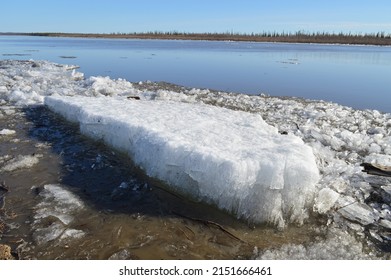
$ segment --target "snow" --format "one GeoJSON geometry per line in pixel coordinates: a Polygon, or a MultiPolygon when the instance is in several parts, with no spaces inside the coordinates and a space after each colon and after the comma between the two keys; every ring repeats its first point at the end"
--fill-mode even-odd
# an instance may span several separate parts
{"type": "MultiPolygon", "coordinates": [[[[148,174],[170,181],[170,185],[180,192],[192,190],[191,195],[230,211],[235,211],[238,216],[275,222],[279,225],[293,221],[299,222],[308,215],[327,217],[326,239],[312,244],[290,245],[269,251],[277,258],[287,258],[297,256],[292,247],[302,255],[309,254],[309,258],[320,258],[319,252],[326,246],[328,258],[354,258],[354,252],[362,253],[361,243],[373,245],[373,241],[389,247],[389,230],[391,222],[391,179],[362,173],[361,163],[366,162],[387,166],[391,166],[391,114],[372,110],[356,110],[330,102],[266,96],[252,96],[201,89],[193,89],[160,87],[156,82],[133,83],[120,79],[115,80],[108,77],[91,77],[87,79],[72,66],[42,61],[4,61],[0,62],[0,117],[15,114],[14,106],[41,105],[48,95],[59,105],[62,99],[67,101],[66,106],[72,108],[72,113],[62,112],[66,117],[75,121],[80,121],[83,132],[102,138],[120,150],[125,146],[133,147],[132,158],[145,168],[148,174]],[[294,162],[299,162],[299,157],[294,153],[295,149],[312,152],[305,153],[302,159],[314,158],[319,174],[319,182],[310,188],[308,183],[296,193],[293,186],[286,187],[278,174],[286,174],[282,162],[290,162],[281,155],[291,155],[295,157],[294,162]],[[296,145],[285,149],[270,146],[271,150],[276,149],[275,154],[246,146],[247,150],[233,145],[246,140],[250,144],[254,141],[259,145],[260,140],[249,136],[263,132],[272,145],[283,139],[296,145]],[[269,182],[269,188],[255,184],[259,178],[254,175],[261,165],[256,159],[260,154],[265,155],[271,173],[261,170],[264,179],[269,182]],[[216,188],[192,188],[194,181],[201,185],[211,179],[214,185],[224,185],[222,178],[228,178],[238,186],[224,186],[225,191],[218,193],[216,188]],[[201,177],[199,172],[212,168],[219,170],[216,163],[228,162],[227,167],[221,166],[222,177],[201,177]],[[82,100],[81,96],[97,100],[79,110],[71,100],[82,100]],[[289,194],[300,206],[289,215],[284,203],[289,204],[289,194]],[[104,100],[116,107],[103,106],[111,114],[94,115],[99,112],[98,104],[104,100]],[[187,142],[185,137],[196,137],[190,133],[191,128],[202,133],[203,139],[187,142]],[[210,123],[195,123],[211,117],[208,110],[217,112],[217,108],[226,108],[213,116],[210,123]],[[147,131],[143,126],[136,127],[136,120],[152,122],[147,131]],[[263,203],[270,199],[264,206],[269,210],[255,210],[263,207],[256,203],[260,196],[263,203]],[[129,132],[131,126],[133,132],[126,139],[109,135],[125,136],[124,128],[129,132]],[[228,137],[216,137],[229,129],[235,132],[228,137]],[[151,162],[154,154],[147,149],[153,149],[159,159],[151,162]],[[352,253],[337,246],[342,243],[345,248],[353,248],[352,253]],[[140,108],[148,109],[149,114],[139,114],[140,108]],[[225,158],[220,158],[212,152],[218,150],[225,158]],[[335,230],[345,232],[334,239],[335,230]],[[135,111],[138,118],[126,118],[135,111]],[[188,153],[191,147],[196,147],[197,153],[188,153]],[[222,138],[220,146],[215,142],[216,138],[222,138]],[[228,150],[233,149],[232,158],[228,157],[228,150]],[[175,129],[172,123],[184,124],[175,129]],[[207,164],[203,165],[200,160],[203,156],[207,164]],[[130,106],[129,111],[123,112],[125,106],[130,106]],[[227,169],[233,176],[224,175],[227,169]],[[236,138],[236,132],[245,138],[236,138]],[[215,120],[221,113],[224,118],[215,120]],[[182,172],[175,176],[177,169],[182,172]],[[352,234],[362,239],[354,239],[352,234]],[[134,126],[127,125],[130,120],[134,126]],[[209,132],[203,131],[210,126],[209,132]],[[195,120],[188,120],[191,115],[195,120]],[[233,117],[240,115],[239,120],[233,117]],[[334,249],[337,255],[332,254],[334,249]]],[[[0,155],[3,167],[11,162],[7,156],[0,155]]],[[[294,185],[299,185],[294,174],[289,174],[294,185]]],[[[312,162],[302,166],[311,169],[312,162]]],[[[60,105],[52,110],[62,110],[60,105]]],[[[292,170],[303,170],[294,166],[292,170]]]]}
{"type": "Polygon", "coordinates": [[[104,141],[114,148],[127,152],[138,166],[142,167],[149,176],[161,180],[177,191],[193,199],[208,202],[241,218],[259,223],[268,222],[283,228],[288,221],[302,223],[307,216],[307,209],[313,199],[319,175],[312,149],[305,145],[301,139],[292,135],[280,135],[274,127],[267,125],[259,115],[206,105],[167,101],[145,101],[121,99],[106,97],[95,98],[85,97],[52,97],[45,98],[45,104],[52,110],[72,121],[80,123],[80,130],[85,134],[104,141]]]}

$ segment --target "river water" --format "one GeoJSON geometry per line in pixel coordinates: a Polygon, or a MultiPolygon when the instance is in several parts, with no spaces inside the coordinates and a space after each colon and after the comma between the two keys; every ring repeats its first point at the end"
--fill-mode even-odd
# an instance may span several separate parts
{"type": "MultiPolygon", "coordinates": [[[[0,136],[0,184],[0,241],[10,245],[15,258],[26,259],[247,259],[257,256],[257,252],[274,249],[289,244],[309,244],[326,238],[327,219],[314,215],[301,227],[293,225],[281,231],[267,225],[253,225],[236,219],[207,205],[191,201],[170,192],[159,182],[147,177],[125,156],[81,135],[78,129],[41,106],[22,108],[3,103],[0,107],[0,127],[14,130],[14,134],[0,136]],[[25,167],[9,171],[3,168],[15,160],[25,163],[25,167]],[[38,161],[28,168],[28,162],[38,161]]],[[[211,88],[256,94],[263,92],[275,95],[286,95],[346,101],[346,105],[382,110],[391,112],[388,101],[386,75],[391,62],[390,48],[341,46],[176,41],[81,39],[21,37],[0,37],[0,52],[4,59],[44,59],[60,63],[80,65],[86,75],[107,75],[132,81],[149,80],[170,82],[191,87],[211,88]],[[366,99],[365,84],[373,84],[371,99],[366,99]],[[365,79],[358,79],[359,72],[365,79]],[[348,91],[348,83],[353,90],[348,91]]]]}
{"type": "Polygon", "coordinates": [[[86,76],[109,76],[113,78],[123,78],[131,82],[146,81],[163,81],[190,87],[205,88],[251,94],[265,93],[274,96],[290,96],[329,101],[360,109],[374,109],[385,112],[391,112],[390,92],[391,60],[391,47],[334,45],[230,42],[152,40],[59,38],[12,36],[0,36],[0,54],[2,59],[23,59],[48,60],[60,63],[79,65],[86,76]]]}

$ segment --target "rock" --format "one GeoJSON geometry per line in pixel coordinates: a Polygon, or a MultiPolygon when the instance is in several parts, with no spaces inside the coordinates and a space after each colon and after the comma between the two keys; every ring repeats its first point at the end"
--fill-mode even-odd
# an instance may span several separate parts
{"type": "Polygon", "coordinates": [[[14,259],[12,255],[11,254],[11,247],[7,245],[1,244],[0,245],[0,260],[10,260],[14,259]]]}

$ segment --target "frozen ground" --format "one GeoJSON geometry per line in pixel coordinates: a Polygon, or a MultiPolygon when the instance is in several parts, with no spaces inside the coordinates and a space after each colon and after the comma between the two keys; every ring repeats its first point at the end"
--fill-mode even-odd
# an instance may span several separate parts
{"type": "MultiPolygon", "coordinates": [[[[310,160],[314,160],[320,175],[319,181],[303,178],[304,186],[300,197],[294,198],[307,201],[299,205],[298,212],[283,211],[288,200],[281,199],[285,185],[278,185],[275,197],[269,193],[279,208],[272,207],[267,209],[265,213],[270,213],[277,209],[284,221],[300,216],[296,221],[302,222],[307,210],[312,218],[326,218],[327,230],[327,240],[314,240],[313,244],[305,246],[293,244],[265,252],[255,252],[255,258],[375,258],[375,251],[368,252],[368,247],[376,247],[385,252],[390,252],[391,212],[391,184],[388,178],[369,175],[362,172],[361,162],[369,162],[390,165],[391,159],[391,116],[377,111],[367,110],[361,111],[326,102],[295,99],[286,99],[264,96],[251,96],[205,90],[163,86],[149,82],[133,84],[124,80],[113,80],[106,77],[93,77],[85,79],[81,73],[75,71],[75,67],[37,61],[0,61],[0,103],[6,107],[10,104],[20,106],[43,104],[45,96],[56,96],[47,100],[53,100],[51,107],[65,99],[71,105],[73,100],[62,96],[78,96],[95,97],[91,106],[96,106],[98,100],[111,100],[107,103],[123,102],[121,104],[160,104],[162,109],[179,108],[190,112],[196,108],[212,108],[206,104],[226,109],[211,109],[219,115],[231,108],[231,116],[240,116],[238,126],[248,125],[249,131],[257,129],[252,125],[255,118],[266,133],[266,140],[274,143],[271,138],[279,139],[283,136],[301,147],[297,149],[307,155],[301,160],[308,160],[307,164],[300,166],[314,171],[310,160]],[[262,119],[272,127],[262,124],[262,119]],[[348,251],[354,248],[354,256],[348,251]]],[[[159,177],[161,172],[165,173],[160,164],[152,168],[151,175],[159,177]]],[[[217,196],[210,201],[218,205],[227,201],[226,197],[217,196]]],[[[84,114],[83,119],[76,119],[76,112],[73,119],[82,122],[87,119],[88,106],[83,106],[84,114]]],[[[245,196],[237,187],[235,196],[236,202],[245,196]]],[[[8,128],[0,126],[1,137],[8,137],[8,128]]],[[[249,212],[256,206],[256,201],[252,201],[247,205],[249,212]]],[[[279,165],[274,161],[270,170],[278,172],[279,165]]],[[[276,152],[276,156],[293,153],[289,149],[283,152],[276,152]]],[[[246,185],[245,191],[250,193],[255,189],[246,185]]],[[[245,178],[242,167],[235,170],[245,178]]],[[[203,194],[202,197],[212,198],[212,194],[203,194]]],[[[291,166],[297,172],[302,169],[297,166],[291,166]]],[[[232,211],[233,203],[228,207],[221,207],[232,211]]],[[[240,211],[235,213],[242,217],[247,217],[240,211]]],[[[167,135],[165,142],[156,143],[169,143],[170,139],[167,135]]],[[[273,222],[273,219],[259,219],[265,221],[273,222]]],[[[168,149],[169,155],[176,149],[168,149]]],[[[200,159],[204,155],[197,155],[195,159],[200,159]]],[[[257,210],[253,213],[262,213],[263,210],[257,210]]],[[[184,116],[183,110],[178,112],[184,116]]],[[[182,168],[187,165],[183,161],[182,168]]],[[[268,186],[263,185],[261,191],[268,186]]],[[[218,122],[211,125],[221,125],[218,122]]],[[[295,159],[294,163],[301,163],[295,159]]],[[[149,162],[146,167],[152,166],[149,162]]]]}

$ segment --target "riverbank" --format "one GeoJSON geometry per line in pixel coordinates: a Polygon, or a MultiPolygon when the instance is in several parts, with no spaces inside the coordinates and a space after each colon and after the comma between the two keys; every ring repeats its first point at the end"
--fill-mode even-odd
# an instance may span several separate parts
{"type": "Polygon", "coordinates": [[[38,36],[51,37],[91,38],[120,39],[144,39],[167,40],[193,40],[216,41],[231,41],[254,42],[298,43],[334,44],[361,45],[368,45],[391,46],[391,35],[380,32],[372,34],[345,34],[341,33],[337,34],[323,33],[305,33],[299,32],[286,34],[272,33],[248,34],[224,33],[194,33],[172,32],[156,32],[134,33],[68,33],[46,32],[36,32],[32,33],[0,33],[0,35],[38,36]]]}

